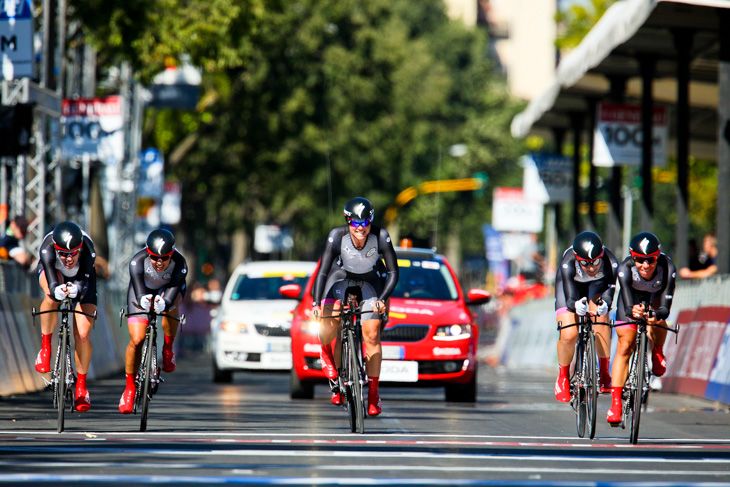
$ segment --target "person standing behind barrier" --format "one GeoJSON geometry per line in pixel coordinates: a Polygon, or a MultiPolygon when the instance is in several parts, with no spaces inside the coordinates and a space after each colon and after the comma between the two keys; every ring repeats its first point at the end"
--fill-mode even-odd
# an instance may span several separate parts
{"type": "MultiPolygon", "coordinates": [[[[646,319],[649,325],[657,324],[666,325],[666,319],[670,312],[674,293],[676,273],[674,264],[668,256],[661,252],[661,243],[653,233],[641,232],[632,238],[629,245],[630,255],[619,265],[618,278],[621,290],[616,317],[616,331],[619,338],[612,368],[614,383],[612,394],[612,405],[607,415],[607,421],[614,427],[621,421],[623,387],[627,377],[630,358],[635,348],[637,331],[636,325],[626,323],[627,320],[643,317],[645,311],[643,303],[649,303],[654,311],[654,315],[646,319]]],[[[667,330],[650,325],[647,336],[654,342],[652,353],[652,373],[660,378],[666,371],[666,361],[663,350],[667,330]]]]}
{"type": "MultiPolygon", "coordinates": [[[[166,313],[175,317],[179,317],[179,306],[185,296],[187,271],[186,259],[175,247],[174,234],[164,229],[156,229],[148,235],[145,248],[139,251],[129,263],[130,282],[128,290],[127,310],[130,314],[144,312],[166,313]]],[[[137,315],[128,317],[128,325],[130,337],[125,356],[126,387],[119,401],[119,412],[127,415],[132,412],[135,393],[136,393],[135,378],[141,359],[141,345],[144,340],[148,321],[147,315],[137,315]]],[[[164,343],[162,351],[163,364],[162,371],[172,373],[176,367],[173,344],[178,328],[178,322],[162,316],[162,327],[164,334],[164,343]]]]}
{"type": "Polygon", "coordinates": [[[712,234],[707,234],[703,240],[703,252],[699,259],[699,267],[695,269],[684,267],[680,269],[679,274],[683,279],[699,279],[708,277],[717,273],[718,269],[716,262],[718,252],[717,245],[717,238],[712,234]]]}
{"type": "MultiPolygon", "coordinates": [[[[96,256],[93,241],[76,223],[67,221],[58,224],[51,233],[46,235],[40,247],[39,282],[44,294],[44,298],[40,307],[41,311],[58,309],[61,301],[69,297],[77,303],[76,309],[93,316],[97,308],[97,297],[95,263],[96,256]]],[[[82,412],[89,410],[91,405],[90,396],[86,388],[86,379],[92,355],[92,346],[89,335],[94,321],[86,315],[76,314],[73,321],[73,329],[75,345],[75,359],[78,376],[75,393],[76,401],[76,410],[82,412]]],[[[41,315],[42,345],[35,364],[36,370],[41,373],[50,372],[51,341],[53,331],[57,323],[57,313],[46,313],[41,315]]]]}
{"type": "MultiPolygon", "coordinates": [[[[616,275],[618,261],[611,251],[604,246],[599,236],[595,232],[585,231],[576,236],[572,246],[564,252],[563,258],[556,273],[555,294],[556,317],[559,324],[568,325],[578,322],[578,316],[585,316],[590,310],[599,314],[599,321],[608,322],[607,316],[612,304],[615,291],[616,275]]],[[[570,402],[569,368],[574,356],[578,332],[577,326],[561,330],[557,346],[559,374],[555,384],[555,398],[561,402],[570,402]]],[[[611,378],[609,370],[611,329],[607,326],[596,326],[594,330],[597,339],[596,346],[599,361],[601,393],[611,391],[611,378]]]]}
{"type": "Polygon", "coordinates": [[[25,237],[27,229],[28,223],[27,219],[23,215],[18,215],[8,221],[5,234],[0,239],[0,258],[6,260],[13,259],[23,266],[27,268],[30,264],[28,257],[25,251],[20,245],[20,241],[25,237]]]}

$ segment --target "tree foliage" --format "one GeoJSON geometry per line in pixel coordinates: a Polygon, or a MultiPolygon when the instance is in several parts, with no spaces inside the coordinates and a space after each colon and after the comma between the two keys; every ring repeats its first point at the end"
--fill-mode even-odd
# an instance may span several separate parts
{"type": "Polygon", "coordinates": [[[618,0],[591,0],[588,2],[572,2],[557,12],[556,16],[556,20],[560,28],[556,41],[556,45],[560,50],[571,49],[577,46],[603,15],[610,6],[618,0]]]}
{"type": "MultiPolygon", "coordinates": [[[[197,232],[195,242],[210,241],[210,235],[222,236],[217,243],[241,228],[250,235],[258,223],[284,224],[294,230],[295,255],[313,257],[327,228],[341,223],[341,209],[348,198],[361,194],[374,202],[378,220],[401,190],[428,180],[471,177],[477,172],[488,172],[490,184],[514,177],[519,146],[509,135],[509,123],[517,111],[487,58],[487,35],[446,17],[443,0],[297,0],[209,0],[203,8],[191,0],[167,0],[160,4],[139,2],[138,22],[115,24],[125,8],[121,2],[112,1],[102,18],[93,16],[99,6],[89,2],[76,9],[78,17],[93,28],[93,37],[109,57],[128,59],[146,81],[164,65],[164,57],[186,55],[203,70],[203,94],[196,110],[188,113],[170,110],[146,110],[145,145],[160,147],[171,164],[168,170],[183,183],[185,229],[197,232]],[[448,148],[456,143],[468,146],[468,154],[457,159],[448,155],[448,148]],[[170,12],[185,12],[180,19],[170,19],[170,12]]],[[[489,214],[489,200],[485,195],[445,193],[438,198],[420,197],[399,212],[400,231],[429,239],[434,231],[462,233],[470,243],[489,214]],[[446,215],[437,228],[432,224],[438,214],[446,215]]]]}

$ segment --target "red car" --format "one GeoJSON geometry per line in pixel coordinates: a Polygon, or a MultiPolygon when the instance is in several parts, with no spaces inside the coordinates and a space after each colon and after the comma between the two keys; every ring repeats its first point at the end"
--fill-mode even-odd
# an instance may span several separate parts
{"type": "MultiPolygon", "coordinates": [[[[468,309],[468,305],[485,303],[492,297],[488,291],[472,288],[465,297],[453,270],[444,256],[427,249],[396,249],[400,274],[398,285],[390,299],[389,320],[381,336],[383,351],[383,363],[380,382],[427,387],[444,386],[446,401],[463,402],[475,402],[477,395],[477,354],[478,332],[474,314],[468,309]]],[[[291,330],[293,365],[290,375],[290,394],[292,398],[313,399],[315,384],[328,384],[321,370],[318,332],[319,324],[310,320],[313,282],[316,276],[316,271],[308,281],[303,294],[299,285],[293,284],[282,287],[280,292],[289,297],[301,299],[293,311],[291,330]]]]}

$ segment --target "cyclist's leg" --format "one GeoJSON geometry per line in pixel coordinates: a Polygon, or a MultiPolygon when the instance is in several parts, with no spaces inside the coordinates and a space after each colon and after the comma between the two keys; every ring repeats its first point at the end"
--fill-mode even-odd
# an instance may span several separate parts
{"type": "MultiPolygon", "coordinates": [[[[667,334],[667,330],[659,327],[648,327],[648,338],[653,342],[652,355],[652,371],[653,375],[660,377],[664,375],[666,371],[666,360],[663,349],[667,334]]],[[[660,301],[657,297],[652,304],[655,309],[660,305],[660,301]]],[[[656,324],[667,326],[666,320],[659,320],[656,324]]]]}
{"type": "MultiPolygon", "coordinates": [[[[164,343],[162,351],[163,363],[162,370],[169,373],[174,371],[176,367],[173,345],[178,329],[179,321],[163,316],[161,321],[164,337],[164,343]]],[[[171,308],[164,313],[179,319],[179,306],[184,297],[184,288],[176,298],[171,308]]]]}
{"type": "MultiPolygon", "coordinates": [[[[147,315],[136,315],[128,317],[127,321],[130,338],[125,354],[125,363],[126,385],[119,403],[119,409],[122,414],[128,414],[132,412],[134,399],[136,391],[135,381],[141,358],[141,345],[144,340],[148,321],[147,315]]],[[[134,304],[134,291],[131,284],[128,290],[127,310],[130,314],[144,311],[134,304]]]]}
{"type": "Polygon", "coordinates": [[[368,376],[368,414],[371,416],[376,416],[382,412],[382,406],[379,394],[379,380],[382,362],[381,325],[382,321],[380,315],[374,307],[378,299],[375,288],[368,282],[363,282],[361,287],[362,297],[362,307],[363,313],[361,317],[362,330],[362,334],[366,352],[366,372],[368,376]]]}
{"type": "Polygon", "coordinates": [[[619,423],[621,420],[623,388],[627,378],[630,357],[634,350],[636,342],[636,325],[630,324],[623,324],[627,318],[623,308],[623,303],[620,301],[616,319],[617,347],[613,362],[612,373],[612,405],[608,413],[607,418],[608,422],[613,423],[619,423]]]}
{"type": "MultiPolygon", "coordinates": [[[[40,315],[40,319],[42,335],[42,344],[36,360],[35,367],[38,372],[45,373],[50,372],[51,344],[53,331],[57,323],[57,313],[45,313],[40,315]]],[[[39,283],[43,292],[44,298],[40,306],[40,311],[48,311],[58,309],[59,303],[53,300],[50,296],[47,279],[42,269],[39,274],[39,283]]]]}
{"type": "Polygon", "coordinates": [[[320,355],[320,360],[322,364],[322,369],[328,379],[334,379],[337,375],[337,368],[340,357],[339,348],[339,339],[336,343],[333,351],[332,343],[340,333],[341,327],[340,319],[331,317],[334,314],[339,314],[339,305],[344,299],[344,293],[348,285],[348,281],[335,281],[325,293],[325,298],[322,303],[322,311],[323,315],[320,323],[319,334],[322,349],[320,355]]]}
{"type": "MultiPolygon", "coordinates": [[[[555,395],[557,401],[564,402],[570,402],[570,387],[569,383],[570,371],[570,365],[574,357],[575,350],[578,334],[578,327],[571,327],[559,330],[559,338],[557,346],[557,352],[559,369],[559,373],[555,385],[555,395]]],[[[568,325],[577,322],[577,315],[571,312],[565,307],[561,307],[556,310],[556,320],[563,325],[568,325]]]]}
{"type": "MultiPolygon", "coordinates": [[[[597,325],[593,327],[594,332],[600,375],[600,388],[601,392],[610,392],[612,385],[610,366],[610,358],[612,330],[609,326],[601,325],[597,325]]],[[[600,298],[604,288],[596,288],[592,293],[592,297],[589,303],[591,311],[596,312],[598,308],[596,301],[600,298]]],[[[597,322],[608,323],[609,319],[608,313],[597,317],[597,322]]]]}

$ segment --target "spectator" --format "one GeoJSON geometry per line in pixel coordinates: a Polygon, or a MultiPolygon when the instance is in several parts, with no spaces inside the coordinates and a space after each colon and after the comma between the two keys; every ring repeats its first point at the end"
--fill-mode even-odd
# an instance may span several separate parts
{"type": "Polygon", "coordinates": [[[698,279],[705,278],[717,273],[718,269],[716,262],[717,252],[718,254],[717,243],[717,238],[712,234],[708,234],[704,237],[703,244],[703,252],[699,257],[699,261],[700,267],[696,270],[686,267],[680,268],[679,275],[684,279],[698,279]]]}
{"type": "Polygon", "coordinates": [[[29,261],[28,256],[24,249],[20,246],[20,241],[25,237],[27,229],[28,223],[27,219],[21,215],[16,216],[7,223],[6,233],[0,239],[0,258],[6,260],[13,259],[25,267],[29,267],[29,261]]]}

